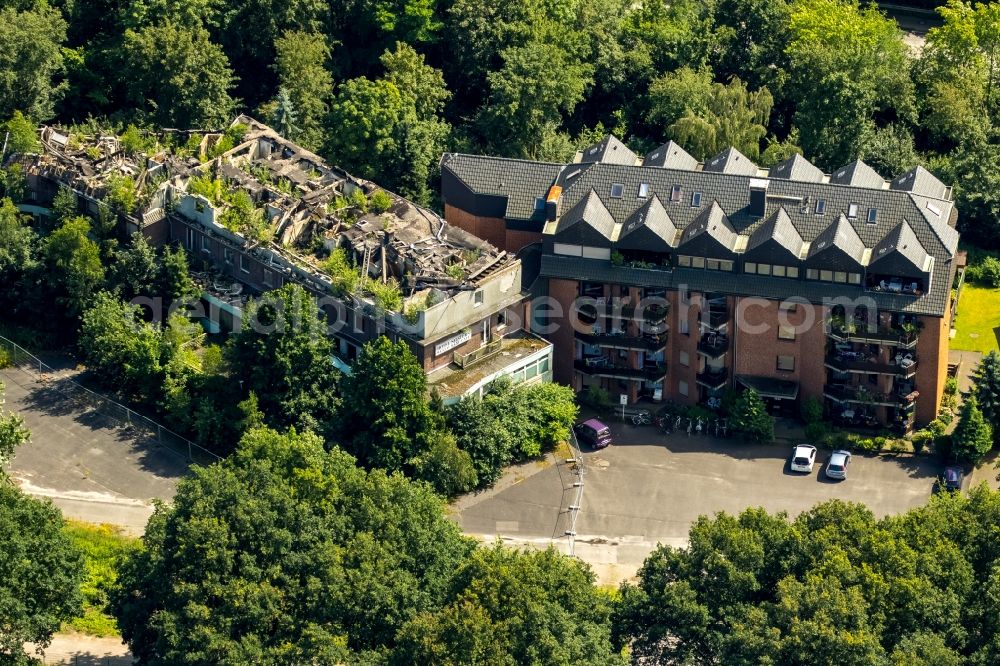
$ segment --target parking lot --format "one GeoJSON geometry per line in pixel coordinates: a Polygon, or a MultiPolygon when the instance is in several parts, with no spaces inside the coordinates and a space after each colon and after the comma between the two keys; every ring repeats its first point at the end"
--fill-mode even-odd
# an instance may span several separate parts
{"type": "MultiPolygon", "coordinates": [[[[738,440],[676,434],[666,435],[651,427],[612,425],[615,443],[610,448],[585,454],[584,489],[575,528],[575,549],[580,557],[595,565],[604,580],[614,582],[631,575],[656,543],[684,546],[690,525],[701,515],[724,511],[735,513],[752,506],[761,506],[771,512],[785,511],[794,516],[820,502],[835,498],[865,503],[878,516],[903,512],[926,502],[941,468],[935,460],[921,457],[854,455],[845,481],[830,481],[821,472],[831,452],[820,450],[812,474],[792,473],[787,465],[791,447],[749,444],[738,440]]],[[[515,543],[546,545],[554,541],[565,551],[570,547],[565,532],[573,527],[570,505],[576,502],[572,464],[560,463],[547,467],[505,489],[483,495],[478,501],[460,505],[457,519],[467,533],[503,538],[515,543]]]]}

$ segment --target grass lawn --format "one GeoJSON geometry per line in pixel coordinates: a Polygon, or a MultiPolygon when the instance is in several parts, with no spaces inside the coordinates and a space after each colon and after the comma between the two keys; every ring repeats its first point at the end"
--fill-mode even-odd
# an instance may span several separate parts
{"type": "Polygon", "coordinates": [[[68,520],[66,531],[74,543],[84,554],[85,577],[81,588],[84,601],[84,612],[82,616],[63,625],[62,631],[74,631],[98,637],[119,636],[115,620],[107,612],[108,591],[115,581],[118,562],[124,555],[138,546],[138,539],[122,535],[119,529],[109,525],[96,525],[68,520]]]}
{"type": "Polygon", "coordinates": [[[966,283],[962,288],[955,325],[956,335],[951,341],[951,348],[955,350],[985,352],[998,349],[997,339],[993,329],[1000,326],[1000,289],[992,289],[966,283]]]}

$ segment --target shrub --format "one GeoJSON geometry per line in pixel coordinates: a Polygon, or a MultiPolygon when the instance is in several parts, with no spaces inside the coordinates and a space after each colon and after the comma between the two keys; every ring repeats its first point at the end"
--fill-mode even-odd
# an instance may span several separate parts
{"type": "Polygon", "coordinates": [[[355,189],[348,197],[348,203],[364,212],[368,211],[369,202],[363,191],[360,189],[355,189]]]}
{"type": "Polygon", "coordinates": [[[392,199],[390,195],[383,190],[378,190],[371,195],[369,202],[371,210],[376,213],[380,214],[388,210],[392,207],[392,199]]]}
{"type": "Polygon", "coordinates": [[[12,361],[10,353],[4,348],[0,348],[0,369],[8,368],[12,365],[12,361]]]}
{"type": "Polygon", "coordinates": [[[801,404],[801,417],[806,424],[810,424],[821,421],[823,416],[823,407],[821,402],[815,398],[811,397],[804,400],[801,404]]]}
{"type": "Polygon", "coordinates": [[[813,443],[816,444],[823,442],[828,436],[828,429],[826,424],[821,421],[812,421],[807,424],[805,430],[805,435],[808,440],[813,443]]]}
{"type": "Polygon", "coordinates": [[[610,409],[612,405],[611,397],[609,392],[598,386],[588,386],[578,394],[577,399],[580,404],[599,411],[610,409]]]}

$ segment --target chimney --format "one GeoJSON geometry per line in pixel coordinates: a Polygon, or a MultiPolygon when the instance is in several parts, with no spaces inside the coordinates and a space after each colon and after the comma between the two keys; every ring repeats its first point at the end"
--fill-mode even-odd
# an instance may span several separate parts
{"type": "Polygon", "coordinates": [[[765,179],[751,178],[749,182],[750,197],[749,210],[751,215],[758,217],[763,217],[766,213],[766,195],[769,183],[769,180],[765,179]]]}

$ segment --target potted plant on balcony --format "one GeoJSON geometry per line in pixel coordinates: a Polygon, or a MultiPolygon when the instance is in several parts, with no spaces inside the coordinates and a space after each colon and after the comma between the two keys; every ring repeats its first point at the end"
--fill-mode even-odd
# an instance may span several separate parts
{"type": "Polygon", "coordinates": [[[901,338],[907,342],[912,341],[916,335],[920,327],[916,323],[907,321],[901,324],[899,327],[901,338]]]}

